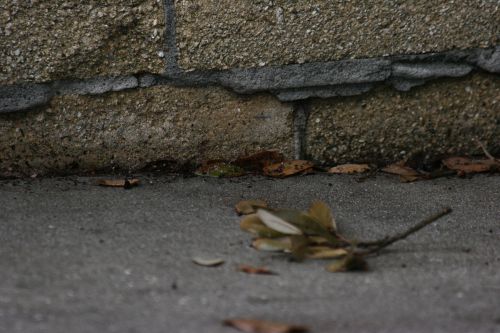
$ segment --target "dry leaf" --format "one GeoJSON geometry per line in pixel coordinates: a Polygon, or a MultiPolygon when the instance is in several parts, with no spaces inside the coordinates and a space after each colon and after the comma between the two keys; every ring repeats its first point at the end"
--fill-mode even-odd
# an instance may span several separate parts
{"type": "Polygon", "coordinates": [[[314,166],[312,162],[304,160],[296,160],[292,161],[287,161],[270,165],[263,169],[265,176],[277,177],[281,178],[291,176],[299,173],[310,172],[314,166]]]}
{"type": "Polygon", "coordinates": [[[256,213],[256,208],[265,208],[267,207],[267,203],[261,200],[243,200],[236,204],[235,208],[237,213],[240,215],[246,215],[256,213]]]}
{"type": "Polygon", "coordinates": [[[140,181],[139,179],[101,179],[97,181],[98,186],[113,187],[118,187],[128,189],[139,185],[140,181]]]}
{"type": "Polygon", "coordinates": [[[332,231],[336,231],[337,229],[336,223],[334,218],[329,207],[324,202],[318,201],[312,204],[309,210],[309,215],[317,220],[328,230],[332,231]]]}
{"type": "Polygon", "coordinates": [[[399,162],[387,166],[382,169],[382,171],[388,173],[392,174],[399,175],[403,182],[411,182],[424,179],[428,176],[425,174],[423,174],[415,170],[408,166],[406,166],[404,162],[399,162]]]}
{"type": "Polygon", "coordinates": [[[255,171],[260,172],[266,167],[270,165],[282,162],[284,159],[282,154],[276,151],[262,151],[255,154],[248,156],[244,157],[240,157],[232,163],[249,171],[255,171]]]}
{"type": "Polygon", "coordinates": [[[282,251],[286,252],[290,252],[292,247],[292,241],[290,237],[283,237],[281,238],[276,238],[272,239],[266,238],[258,238],[252,242],[252,246],[259,251],[278,252],[282,251]]]}
{"type": "Polygon", "coordinates": [[[307,332],[310,330],[304,326],[293,325],[281,323],[258,320],[254,319],[245,319],[241,318],[239,319],[232,319],[224,320],[224,325],[233,327],[243,332],[250,333],[302,333],[307,332]]]}
{"type": "Polygon", "coordinates": [[[216,258],[214,259],[208,259],[196,257],[191,260],[195,263],[195,264],[206,267],[216,267],[222,265],[224,262],[224,260],[216,258]]]}
{"type": "Polygon", "coordinates": [[[247,173],[243,169],[235,165],[222,161],[207,161],[200,166],[195,172],[196,175],[223,178],[239,177],[244,175],[247,173]]]}
{"type": "Polygon", "coordinates": [[[257,214],[258,216],[265,225],[270,228],[281,233],[289,235],[301,235],[302,231],[298,228],[277,215],[273,211],[273,213],[264,209],[258,209],[257,214]]]}
{"type": "Polygon", "coordinates": [[[336,249],[324,246],[312,246],[307,249],[307,251],[306,258],[311,259],[334,259],[346,256],[348,253],[348,251],[342,248],[340,248],[336,249]]]}
{"type": "Polygon", "coordinates": [[[367,262],[365,260],[362,256],[350,254],[343,258],[327,266],[327,271],[332,272],[360,271],[366,271],[368,268],[367,262]]]}
{"type": "Polygon", "coordinates": [[[473,160],[469,158],[463,157],[452,157],[446,159],[442,161],[443,163],[448,169],[456,171],[460,175],[470,174],[475,173],[489,172],[496,167],[500,167],[500,163],[495,160],[490,159],[484,160],[473,160]]]}
{"type": "Polygon", "coordinates": [[[243,217],[240,223],[240,227],[241,229],[250,233],[258,237],[271,238],[283,237],[285,235],[266,226],[256,214],[250,214],[243,217]]]}
{"type": "Polygon", "coordinates": [[[275,275],[277,274],[268,269],[263,267],[255,267],[247,265],[240,265],[237,270],[248,274],[261,275],[275,275]]]}
{"type": "Polygon", "coordinates": [[[369,165],[365,164],[343,164],[345,165],[340,165],[329,169],[328,173],[335,174],[348,174],[363,173],[369,171],[370,169],[369,165]]]}

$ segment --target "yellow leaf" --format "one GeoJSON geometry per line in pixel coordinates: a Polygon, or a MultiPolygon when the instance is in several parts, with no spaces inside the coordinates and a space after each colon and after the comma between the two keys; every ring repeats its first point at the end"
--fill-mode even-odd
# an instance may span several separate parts
{"type": "Polygon", "coordinates": [[[101,179],[97,181],[98,186],[113,187],[130,188],[139,185],[140,181],[139,179],[101,179]]]}
{"type": "Polygon", "coordinates": [[[243,200],[236,204],[235,209],[238,214],[242,215],[246,215],[251,214],[256,212],[256,208],[265,208],[267,207],[267,203],[261,200],[243,200]]]}
{"type": "Polygon", "coordinates": [[[329,169],[328,173],[335,174],[347,174],[362,173],[366,172],[370,170],[370,167],[366,164],[343,164],[345,165],[340,165],[329,169]]]}
{"type": "Polygon", "coordinates": [[[276,252],[283,251],[290,252],[292,247],[292,241],[290,237],[283,237],[281,238],[270,239],[268,238],[261,238],[257,239],[252,242],[252,246],[256,249],[261,251],[276,252]]]}
{"type": "Polygon", "coordinates": [[[310,247],[308,248],[306,257],[309,259],[334,259],[342,257],[347,255],[348,251],[342,248],[338,249],[331,248],[322,246],[318,246],[316,247],[310,247]]]}
{"type": "Polygon", "coordinates": [[[309,215],[311,216],[321,223],[327,230],[336,231],[337,229],[336,223],[334,218],[329,207],[323,202],[319,201],[313,203],[309,210],[309,215]]]}

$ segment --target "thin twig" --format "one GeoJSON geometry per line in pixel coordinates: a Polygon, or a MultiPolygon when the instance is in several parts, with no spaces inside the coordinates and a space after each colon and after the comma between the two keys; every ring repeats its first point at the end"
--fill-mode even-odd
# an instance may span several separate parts
{"type": "Polygon", "coordinates": [[[481,141],[477,140],[476,141],[481,149],[482,149],[484,154],[491,160],[497,162],[499,162],[499,160],[494,157],[487,149],[486,147],[481,141]]]}
{"type": "Polygon", "coordinates": [[[404,239],[423,228],[432,223],[436,221],[442,217],[452,212],[451,208],[448,207],[436,214],[435,214],[420,222],[406,231],[399,234],[376,241],[367,242],[363,242],[357,243],[358,247],[368,248],[373,247],[375,248],[362,252],[358,253],[363,255],[370,254],[377,252],[386,247],[396,242],[404,239]]]}

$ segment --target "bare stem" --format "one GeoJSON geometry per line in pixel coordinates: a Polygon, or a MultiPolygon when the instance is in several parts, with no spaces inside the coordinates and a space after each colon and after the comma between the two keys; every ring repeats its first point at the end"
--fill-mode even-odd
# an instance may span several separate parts
{"type": "Polygon", "coordinates": [[[476,141],[481,149],[482,149],[484,154],[491,160],[497,162],[499,162],[499,160],[494,157],[487,149],[486,147],[481,141],[477,140],[476,141]]]}
{"type": "Polygon", "coordinates": [[[395,235],[391,237],[386,237],[377,241],[361,242],[357,244],[358,247],[367,248],[374,247],[366,251],[359,253],[364,255],[373,253],[377,252],[386,247],[396,242],[404,239],[423,228],[431,224],[439,219],[444,216],[452,212],[451,208],[447,207],[441,211],[429,217],[410,228],[406,231],[395,235]]]}

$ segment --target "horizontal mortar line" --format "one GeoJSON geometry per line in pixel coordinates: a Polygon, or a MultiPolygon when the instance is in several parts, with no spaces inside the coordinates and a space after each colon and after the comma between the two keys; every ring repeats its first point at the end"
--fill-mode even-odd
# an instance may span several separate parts
{"type": "Polygon", "coordinates": [[[100,77],[78,80],[60,80],[43,83],[25,83],[0,86],[0,113],[26,111],[49,102],[52,97],[59,95],[77,94],[82,95],[96,95],[114,91],[163,85],[190,87],[221,86],[242,94],[250,94],[260,92],[270,92],[280,100],[286,102],[303,100],[313,97],[326,98],[330,97],[359,95],[368,92],[378,83],[386,82],[398,90],[405,91],[434,79],[446,77],[462,77],[479,70],[500,75],[500,47],[486,49],[474,49],[415,55],[397,56],[366,59],[343,60],[331,62],[324,62],[244,69],[231,69],[220,71],[173,71],[162,74],[152,74],[148,73],[110,77],[100,77]]]}

